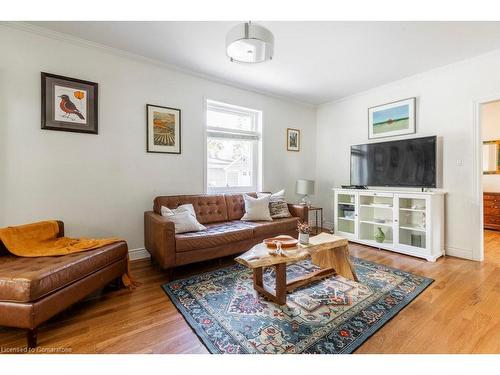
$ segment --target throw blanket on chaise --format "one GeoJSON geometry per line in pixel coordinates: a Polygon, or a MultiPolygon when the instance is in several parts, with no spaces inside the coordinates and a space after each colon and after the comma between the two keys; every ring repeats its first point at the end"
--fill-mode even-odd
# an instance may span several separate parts
{"type": "MultiPolygon", "coordinates": [[[[59,224],[55,221],[44,221],[35,223],[11,227],[0,228],[0,239],[10,253],[20,257],[34,257],[57,256],[92,250],[120,241],[118,238],[98,239],[89,239],[85,238],[77,239],[65,237],[58,237],[59,231],[59,224]]],[[[128,264],[127,271],[122,277],[123,284],[130,289],[136,286],[130,274],[130,269],[128,264]]]]}

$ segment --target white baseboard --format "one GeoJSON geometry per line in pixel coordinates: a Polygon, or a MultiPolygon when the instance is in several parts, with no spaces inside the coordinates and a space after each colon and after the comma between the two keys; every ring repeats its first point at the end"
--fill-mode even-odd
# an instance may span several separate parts
{"type": "Polygon", "coordinates": [[[463,249],[447,246],[445,249],[445,254],[451,256],[467,259],[471,260],[475,260],[473,256],[473,254],[472,250],[463,249]]]}
{"type": "Polygon", "coordinates": [[[136,248],[138,249],[133,249],[129,250],[129,258],[131,261],[136,260],[150,258],[150,255],[148,251],[144,248],[136,248]]]}

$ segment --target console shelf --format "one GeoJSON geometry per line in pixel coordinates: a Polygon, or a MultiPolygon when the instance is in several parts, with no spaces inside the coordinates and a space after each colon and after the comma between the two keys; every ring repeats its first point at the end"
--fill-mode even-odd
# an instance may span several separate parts
{"type": "Polygon", "coordinates": [[[413,231],[426,232],[426,229],[421,227],[415,227],[401,226],[400,224],[399,228],[401,229],[413,231]]]}
{"type": "Polygon", "coordinates": [[[348,218],[344,217],[340,217],[337,219],[351,221],[355,221],[355,219],[348,218]]]}
{"type": "Polygon", "coordinates": [[[391,206],[378,204],[360,204],[360,207],[375,208],[389,209],[391,210],[394,208],[391,206]]]}
{"type": "Polygon", "coordinates": [[[393,227],[393,223],[383,222],[384,223],[374,221],[362,220],[360,220],[360,223],[365,224],[375,225],[379,226],[390,227],[392,228],[393,227]]]}
{"type": "Polygon", "coordinates": [[[333,189],[335,193],[334,216],[335,233],[352,241],[383,249],[424,258],[430,261],[434,261],[444,253],[444,192],[417,192],[382,190],[333,189]],[[380,228],[386,237],[382,243],[374,240],[380,228]]]}
{"type": "Polygon", "coordinates": [[[404,208],[400,208],[400,211],[418,212],[426,213],[424,212],[427,210],[423,209],[418,209],[404,208]]]}

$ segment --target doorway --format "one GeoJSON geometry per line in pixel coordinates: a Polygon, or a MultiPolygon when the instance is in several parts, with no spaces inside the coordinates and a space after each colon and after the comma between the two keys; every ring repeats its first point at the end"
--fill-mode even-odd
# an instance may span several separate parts
{"type": "Polygon", "coordinates": [[[481,135],[480,143],[481,147],[481,173],[482,211],[483,215],[482,220],[483,246],[484,262],[500,264],[500,99],[496,100],[485,102],[479,104],[480,133],[481,135]]]}

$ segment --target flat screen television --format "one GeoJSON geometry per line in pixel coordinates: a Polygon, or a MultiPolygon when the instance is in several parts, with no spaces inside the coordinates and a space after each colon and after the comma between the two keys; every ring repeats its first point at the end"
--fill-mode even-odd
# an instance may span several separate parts
{"type": "Polygon", "coordinates": [[[351,146],[350,173],[350,185],[369,186],[420,187],[436,188],[436,136],[425,137],[351,146]]]}

